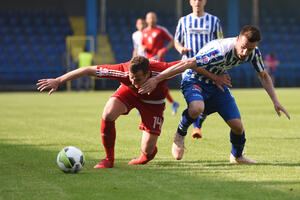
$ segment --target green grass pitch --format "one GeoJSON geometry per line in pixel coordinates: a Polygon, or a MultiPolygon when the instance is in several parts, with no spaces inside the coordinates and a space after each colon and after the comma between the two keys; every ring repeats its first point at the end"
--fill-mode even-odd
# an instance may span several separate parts
{"type": "Polygon", "coordinates": [[[104,105],[113,91],[89,92],[57,92],[50,96],[46,93],[33,92],[23,93],[0,93],[0,200],[45,200],[62,199],[66,200],[83,199],[130,199],[141,199],[145,200],[164,199],[180,200],[203,199],[251,199],[255,200],[266,199],[300,199],[300,88],[292,89],[277,89],[278,98],[292,116],[290,121],[284,116],[278,117],[269,98],[263,89],[231,89],[241,113],[247,139],[245,151],[247,156],[258,161],[258,165],[229,165],[230,146],[229,135],[229,128],[217,114],[210,115],[205,122],[203,129],[204,138],[200,140],[192,140],[190,136],[191,128],[186,139],[186,147],[184,159],[178,162],[172,158],[171,151],[172,140],[180,118],[180,114],[185,107],[185,102],[179,90],[171,90],[172,96],[180,102],[179,112],[176,116],[171,115],[170,103],[167,105],[162,133],[158,142],[158,154],[154,160],[143,166],[128,166],[127,164],[131,159],[140,155],[140,148],[141,132],[138,127],[140,121],[136,111],[132,110],[128,116],[121,116],[116,123],[117,133],[115,163],[115,167],[111,169],[94,170],[93,166],[99,162],[105,155],[100,138],[100,120],[104,105]],[[84,152],[86,159],[86,164],[83,170],[78,174],[65,174],[60,171],[56,163],[56,156],[61,149],[69,145],[77,146],[84,152]]]}

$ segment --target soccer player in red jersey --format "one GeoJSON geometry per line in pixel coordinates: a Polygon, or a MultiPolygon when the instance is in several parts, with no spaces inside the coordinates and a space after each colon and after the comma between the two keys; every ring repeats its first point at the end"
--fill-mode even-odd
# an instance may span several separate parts
{"type": "MultiPolygon", "coordinates": [[[[165,54],[166,54],[168,50],[172,48],[174,46],[174,42],[173,37],[165,27],[158,25],[157,24],[157,17],[155,13],[154,12],[150,12],[146,14],[146,19],[147,27],[143,30],[142,39],[142,44],[145,48],[146,54],[145,56],[149,59],[155,59],[159,61],[164,61],[165,54]],[[168,41],[168,43],[166,47],[164,45],[164,41],[168,41]]],[[[168,101],[172,104],[172,113],[175,114],[177,113],[177,109],[180,105],[172,99],[168,89],[167,96],[168,101]]]]}
{"type": "Polygon", "coordinates": [[[161,132],[161,128],[164,120],[163,113],[165,106],[165,100],[168,89],[166,85],[167,80],[160,83],[156,89],[150,94],[139,94],[138,89],[145,81],[171,66],[179,62],[179,61],[169,63],[156,61],[149,62],[149,60],[142,56],[137,56],[132,58],[130,62],[113,65],[106,65],[83,67],[67,73],[54,79],[44,79],[38,80],[38,90],[42,91],[50,88],[49,95],[56,91],[59,85],[71,80],[79,78],[83,76],[95,76],[99,78],[104,78],[113,79],[118,81],[122,84],[110,98],[107,103],[102,114],[101,131],[102,142],[106,152],[106,158],[93,168],[112,168],[114,165],[114,150],[116,134],[115,125],[115,120],[121,115],[125,115],[129,113],[132,108],[137,108],[141,115],[141,122],[139,128],[143,133],[141,144],[141,149],[142,153],[140,157],[133,159],[128,163],[129,165],[140,164],[145,164],[154,158],[157,152],[156,142],[161,132]]]}

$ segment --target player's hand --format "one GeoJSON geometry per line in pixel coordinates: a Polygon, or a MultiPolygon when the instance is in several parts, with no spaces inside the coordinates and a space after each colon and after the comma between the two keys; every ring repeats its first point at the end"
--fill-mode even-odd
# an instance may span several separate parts
{"type": "Polygon", "coordinates": [[[186,54],[191,51],[191,48],[190,48],[183,47],[181,48],[179,53],[182,55],[186,54]]]}
{"type": "Polygon", "coordinates": [[[229,75],[227,74],[218,74],[220,75],[216,75],[216,79],[214,81],[217,87],[223,92],[225,92],[223,87],[221,86],[223,85],[227,85],[228,87],[232,87],[231,83],[231,79],[229,75]]]}
{"type": "Polygon", "coordinates": [[[138,92],[141,94],[147,94],[149,95],[156,87],[158,83],[156,79],[154,78],[150,78],[139,88],[138,92]]]}
{"type": "Polygon", "coordinates": [[[57,89],[59,85],[59,81],[56,79],[40,79],[36,85],[40,86],[36,89],[39,90],[41,92],[45,90],[46,89],[51,89],[48,94],[50,95],[57,90],[57,89]]]}
{"type": "Polygon", "coordinates": [[[274,108],[280,118],[281,114],[280,110],[281,111],[282,111],[290,121],[290,115],[289,114],[282,105],[278,102],[274,103],[274,108]]]}

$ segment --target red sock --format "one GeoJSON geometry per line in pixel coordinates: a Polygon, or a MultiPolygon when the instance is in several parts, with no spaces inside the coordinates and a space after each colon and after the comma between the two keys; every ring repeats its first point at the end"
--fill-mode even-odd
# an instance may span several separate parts
{"type": "Polygon", "coordinates": [[[115,125],[115,121],[107,121],[103,119],[102,118],[101,127],[101,132],[102,142],[106,152],[106,158],[113,161],[114,159],[114,150],[116,134],[115,125]]]}
{"type": "Polygon", "coordinates": [[[169,102],[171,103],[175,102],[174,101],[170,94],[169,89],[168,89],[166,97],[169,102]]]}
{"type": "Polygon", "coordinates": [[[135,158],[131,160],[128,164],[129,165],[134,165],[145,164],[152,160],[155,156],[156,155],[158,150],[156,146],[152,154],[148,155],[147,155],[143,152],[141,156],[139,158],[135,158]]]}

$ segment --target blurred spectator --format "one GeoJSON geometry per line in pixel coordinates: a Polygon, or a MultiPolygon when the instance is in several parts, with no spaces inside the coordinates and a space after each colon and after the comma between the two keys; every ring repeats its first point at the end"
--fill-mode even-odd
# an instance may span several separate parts
{"type": "Polygon", "coordinates": [[[280,63],[278,59],[277,59],[275,54],[273,53],[269,54],[268,53],[265,57],[264,63],[266,67],[266,69],[271,77],[274,85],[275,85],[276,72],[277,68],[277,67],[280,63]]]}
{"type": "Polygon", "coordinates": [[[140,18],[138,18],[136,22],[136,25],[137,31],[132,34],[133,47],[134,49],[132,55],[133,57],[138,55],[145,56],[145,49],[142,44],[142,32],[145,28],[146,27],[146,23],[144,19],[140,18]]]}
{"type": "Polygon", "coordinates": [[[165,27],[158,25],[157,24],[157,17],[155,13],[153,12],[148,12],[146,16],[146,20],[147,26],[143,31],[142,43],[145,47],[146,52],[146,56],[148,59],[153,58],[160,61],[164,61],[165,54],[166,54],[168,50],[172,48],[174,44],[173,37],[170,33],[165,27]],[[167,46],[163,46],[165,41],[169,41],[168,42],[167,46]]]}
{"type": "MultiPolygon", "coordinates": [[[[88,52],[80,52],[78,56],[78,68],[89,66],[91,66],[92,65],[93,57],[92,53],[88,52]]],[[[91,78],[88,76],[84,76],[86,77],[82,77],[78,79],[77,80],[77,90],[83,90],[87,91],[91,89],[91,78]]]]}

